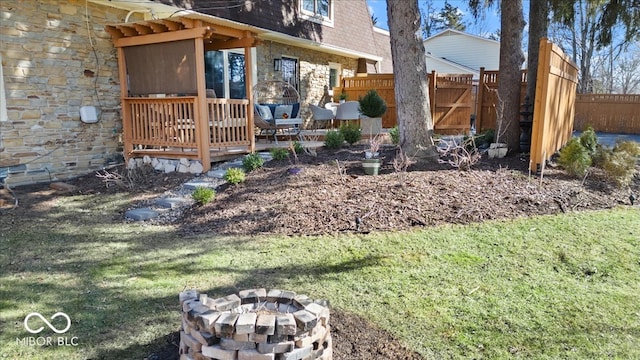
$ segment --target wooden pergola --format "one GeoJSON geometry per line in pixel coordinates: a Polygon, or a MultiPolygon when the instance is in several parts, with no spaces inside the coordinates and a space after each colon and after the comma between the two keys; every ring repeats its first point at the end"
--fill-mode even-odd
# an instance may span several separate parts
{"type": "Polygon", "coordinates": [[[105,27],[117,49],[118,59],[124,140],[124,154],[126,159],[145,155],[164,158],[183,158],[199,160],[205,172],[210,169],[212,157],[222,157],[232,153],[253,152],[255,148],[253,113],[253,101],[251,91],[252,77],[251,66],[245,66],[246,99],[223,99],[212,96],[211,91],[206,89],[205,72],[205,51],[244,48],[245,64],[252,64],[251,48],[257,45],[258,40],[255,33],[218,24],[196,17],[180,16],[161,19],[109,25],[105,27]]]}

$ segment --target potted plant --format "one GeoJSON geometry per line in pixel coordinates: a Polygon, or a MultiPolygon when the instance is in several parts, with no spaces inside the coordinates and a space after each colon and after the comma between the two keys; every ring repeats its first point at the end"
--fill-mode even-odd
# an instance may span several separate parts
{"type": "Polygon", "coordinates": [[[343,92],[339,94],[339,101],[340,103],[344,103],[348,97],[349,95],[347,93],[343,92]]]}
{"type": "Polygon", "coordinates": [[[362,165],[364,170],[367,175],[378,175],[381,163],[381,159],[379,157],[379,149],[383,139],[377,134],[369,139],[369,148],[365,152],[365,159],[363,159],[362,165]]]}
{"type": "Polygon", "coordinates": [[[379,95],[375,89],[370,89],[365,96],[359,98],[359,110],[362,115],[360,119],[361,127],[363,130],[363,134],[368,134],[364,131],[371,130],[371,131],[368,135],[378,134],[382,129],[382,116],[387,111],[387,106],[383,98],[379,95]]]}

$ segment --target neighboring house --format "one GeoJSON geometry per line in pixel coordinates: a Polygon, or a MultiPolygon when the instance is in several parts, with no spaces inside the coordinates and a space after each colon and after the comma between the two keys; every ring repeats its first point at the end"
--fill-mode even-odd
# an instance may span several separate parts
{"type": "MultiPolygon", "coordinates": [[[[262,42],[255,49],[254,63],[245,65],[243,51],[226,50],[207,53],[205,58],[207,87],[215,89],[217,97],[240,98],[246,96],[242,69],[247,65],[254,69],[254,81],[269,79],[284,79],[298,88],[303,104],[327,101],[325,90],[337,85],[341,76],[352,76],[360,72],[391,72],[389,34],[373,28],[365,0],[294,0],[272,1],[261,0],[237,2],[225,9],[220,8],[221,1],[125,0],[49,0],[31,1],[5,0],[0,3],[0,53],[2,62],[1,83],[5,95],[0,104],[0,181],[15,185],[65,179],[92,172],[122,160],[120,87],[117,53],[104,25],[185,14],[176,4],[210,16],[211,22],[257,33],[262,42]],[[98,109],[98,123],[86,123],[80,120],[80,107],[91,105],[98,109]]],[[[303,116],[308,116],[307,108],[303,107],[303,116]]]]}
{"type": "Polygon", "coordinates": [[[475,81],[479,79],[480,69],[482,66],[487,70],[498,70],[499,64],[500,43],[497,41],[451,29],[447,29],[424,40],[424,44],[426,55],[427,72],[435,71],[439,73],[472,74],[475,81]]]}

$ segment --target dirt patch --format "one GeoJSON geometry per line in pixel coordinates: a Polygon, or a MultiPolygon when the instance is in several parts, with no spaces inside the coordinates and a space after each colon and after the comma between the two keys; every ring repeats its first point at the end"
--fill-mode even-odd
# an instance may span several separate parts
{"type": "MultiPolygon", "coordinates": [[[[392,164],[397,151],[392,147],[384,147],[382,168],[380,176],[367,176],[361,169],[364,147],[353,147],[337,151],[321,150],[316,157],[301,154],[296,165],[289,161],[270,161],[262,168],[248,174],[246,183],[219,188],[215,201],[205,206],[191,207],[175,217],[158,220],[173,223],[182,234],[209,233],[231,235],[254,235],[263,234],[306,235],[403,230],[446,223],[463,224],[536,215],[611,208],[621,204],[630,204],[630,193],[640,198],[640,178],[637,174],[629,188],[619,189],[606,182],[604,176],[596,171],[583,180],[568,176],[564,171],[551,165],[545,169],[543,178],[528,173],[529,158],[525,156],[512,156],[502,159],[489,159],[485,156],[471,171],[459,171],[444,165],[432,164],[410,167],[408,172],[396,172],[392,164]],[[295,167],[303,170],[293,175],[289,170],[295,167]]],[[[27,226],[34,214],[51,208],[58,197],[79,194],[101,194],[125,192],[130,196],[132,206],[161,195],[165,191],[179,186],[194,176],[186,174],[167,174],[150,171],[139,177],[131,190],[113,184],[108,187],[104,181],[93,174],[67,182],[78,187],[73,191],[65,193],[51,190],[48,185],[35,185],[13,189],[20,205],[14,209],[14,195],[5,188],[0,193],[0,206],[4,222],[14,226],[27,226]]],[[[405,349],[389,334],[350,314],[334,312],[331,322],[334,339],[334,359],[420,359],[419,355],[405,349]]],[[[172,342],[174,335],[168,334],[165,345],[149,359],[167,359],[178,358],[172,342]]],[[[124,210],[109,221],[124,222],[124,210]]],[[[125,171],[121,168],[110,171],[125,171]]]]}

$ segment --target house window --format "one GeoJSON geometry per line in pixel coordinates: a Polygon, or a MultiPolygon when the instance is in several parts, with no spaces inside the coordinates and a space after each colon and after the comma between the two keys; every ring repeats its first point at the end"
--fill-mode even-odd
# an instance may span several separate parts
{"type": "Polygon", "coordinates": [[[340,86],[341,66],[341,64],[335,63],[331,63],[330,61],[329,66],[329,82],[328,86],[329,94],[333,96],[333,88],[336,87],[340,86]]]}
{"type": "Polygon", "coordinates": [[[205,76],[207,89],[213,89],[218,97],[222,98],[241,99],[246,99],[245,65],[244,54],[229,50],[230,51],[208,51],[205,55],[205,76]]]}
{"type": "Polygon", "coordinates": [[[287,82],[291,85],[294,86],[297,91],[299,91],[299,80],[298,63],[297,59],[293,58],[281,57],[281,65],[282,79],[287,82]]]}
{"type": "Polygon", "coordinates": [[[315,17],[326,19],[331,19],[332,8],[331,4],[332,0],[301,0],[302,13],[308,15],[315,17]]]}

